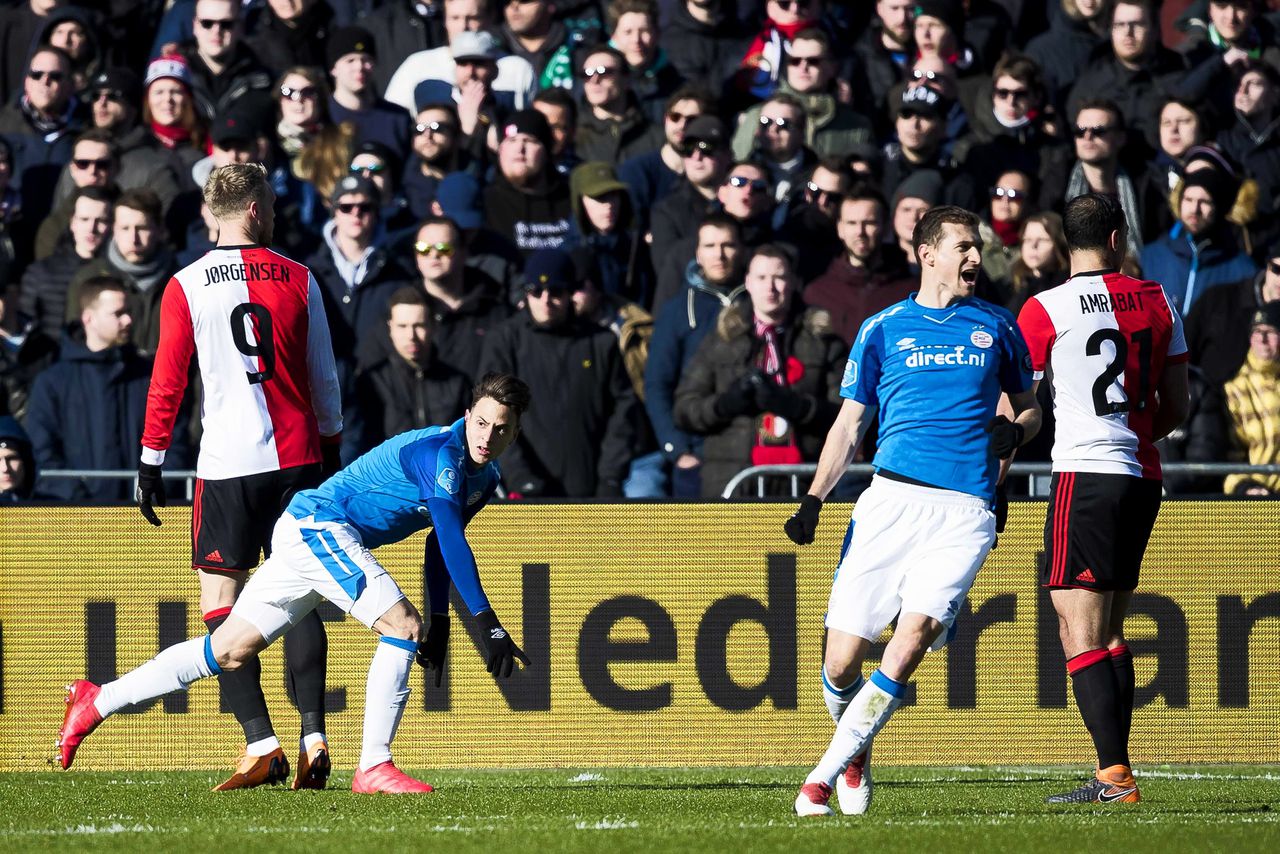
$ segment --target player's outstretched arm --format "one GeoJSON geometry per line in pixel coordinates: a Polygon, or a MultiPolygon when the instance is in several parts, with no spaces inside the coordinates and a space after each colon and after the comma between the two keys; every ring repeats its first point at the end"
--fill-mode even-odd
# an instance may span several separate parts
{"type": "Polygon", "coordinates": [[[815,475],[807,495],[802,500],[800,506],[784,525],[788,537],[798,545],[806,545],[813,542],[822,503],[848,467],[871,422],[875,409],[853,399],[845,399],[824,443],[815,475]]]}

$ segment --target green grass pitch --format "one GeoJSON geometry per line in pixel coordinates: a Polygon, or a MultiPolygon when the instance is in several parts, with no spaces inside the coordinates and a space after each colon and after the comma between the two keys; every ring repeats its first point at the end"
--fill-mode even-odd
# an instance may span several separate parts
{"type": "Polygon", "coordinates": [[[0,773],[0,852],[59,850],[243,854],[256,851],[356,852],[443,851],[565,851],[682,851],[776,852],[839,851],[981,852],[1158,851],[1274,852],[1280,850],[1280,765],[1139,768],[1144,803],[1119,807],[1049,807],[1042,799],[1083,779],[1080,769],[1005,767],[876,768],[873,811],[867,816],[799,819],[791,806],[805,768],[482,771],[413,771],[438,787],[426,796],[356,796],[349,791],[351,771],[334,773],[329,791],[293,793],[280,787],[218,794],[207,790],[222,778],[211,772],[137,773],[0,773]]]}

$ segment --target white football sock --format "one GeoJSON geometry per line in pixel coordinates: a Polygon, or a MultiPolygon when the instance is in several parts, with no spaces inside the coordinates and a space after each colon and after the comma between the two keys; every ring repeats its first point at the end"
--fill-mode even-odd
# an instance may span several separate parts
{"type": "Polygon", "coordinates": [[[830,745],[819,763],[806,779],[806,783],[824,783],[831,787],[852,758],[860,754],[901,703],[906,691],[906,684],[891,679],[877,669],[858,692],[841,717],[830,745]]]}
{"type": "Polygon", "coordinates": [[[210,636],[205,635],[173,645],[160,652],[156,657],[117,679],[102,686],[94,704],[100,714],[105,717],[130,704],[144,702],[178,690],[186,690],[192,682],[222,672],[211,654],[210,636]]]}
{"type": "Polygon", "coordinates": [[[369,669],[366,691],[362,750],[358,768],[363,771],[392,759],[390,744],[394,737],[409,696],[409,675],[416,651],[416,643],[407,640],[383,637],[378,644],[369,669]]]}
{"type": "Polygon", "coordinates": [[[843,689],[837,689],[830,680],[824,666],[822,673],[823,698],[834,721],[838,724],[841,717],[855,695],[862,687],[865,680],[861,675],[850,685],[843,689]]]}
{"type": "Polygon", "coordinates": [[[327,746],[327,740],[324,733],[316,732],[307,734],[301,739],[300,746],[303,752],[305,752],[318,744],[327,746]]]}
{"type": "Polygon", "coordinates": [[[246,754],[250,756],[259,757],[268,755],[281,748],[281,746],[277,737],[273,735],[253,742],[246,745],[246,754]]]}

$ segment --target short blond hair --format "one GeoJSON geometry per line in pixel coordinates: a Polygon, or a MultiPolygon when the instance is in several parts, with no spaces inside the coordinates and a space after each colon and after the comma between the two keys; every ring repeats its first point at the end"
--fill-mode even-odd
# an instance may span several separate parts
{"type": "Polygon", "coordinates": [[[258,163],[239,164],[235,163],[213,169],[206,181],[203,190],[204,200],[213,216],[220,220],[236,220],[245,213],[250,202],[267,203],[269,186],[266,167],[258,163]]]}

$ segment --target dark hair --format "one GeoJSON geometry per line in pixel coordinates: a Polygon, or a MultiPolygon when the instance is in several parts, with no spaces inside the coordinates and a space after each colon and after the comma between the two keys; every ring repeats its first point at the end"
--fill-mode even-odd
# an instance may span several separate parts
{"type": "Polygon", "coordinates": [[[991,76],[993,97],[995,81],[1002,76],[1009,76],[1026,85],[1033,100],[1040,101],[1044,98],[1045,90],[1041,68],[1034,60],[1025,55],[1010,52],[1003,55],[996,64],[991,76]]]}
{"type": "Polygon", "coordinates": [[[881,191],[871,182],[864,180],[860,180],[855,182],[845,194],[839,212],[842,216],[843,205],[851,202],[868,201],[874,202],[878,207],[881,220],[886,219],[888,212],[888,203],[881,191]]]}
{"type": "Polygon", "coordinates": [[[488,372],[472,388],[472,408],[483,398],[488,398],[515,411],[517,418],[521,417],[531,404],[531,393],[527,383],[511,374],[488,372]]]}
{"type": "Polygon", "coordinates": [[[108,149],[108,156],[118,164],[120,155],[119,146],[109,131],[101,128],[91,128],[78,135],[73,142],[72,151],[82,142],[93,142],[105,145],[108,149]]]}
{"type": "MultiPolygon", "coordinates": [[[[675,90],[666,101],[664,107],[664,113],[669,112],[681,101],[690,100],[697,102],[704,113],[714,115],[717,110],[717,101],[714,95],[703,85],[690,83],[685,83],[675,90]]],[[[563,92],[567,90],[556,90],[563,92]]]]}
{"type": "Polygon", "coordinates": [[[1145,12],[1149,22],[1156,22],[1155,17],[1150,0],[1112,0],[1111,8],[1107,19],[1109,25],[1113,24],[1116,10],[1120,5],[1134,6],[1141,7],[1145,12]]]}
{"type": "Polygon", "coordinates": [[[30,69],[30,63],[38,54],[47,53],[57,56],[62,63],[69,69],[75,68],[75,63],[73,59],[67,51],[51,44],[41,44],[32,51],[27,61],[26,69],[30,69]]]}
{"type": "Polygon", "coordinates": [[[616,58],[619,64],[619,74],[629,75],[631,70],[630,66],[623,53],[606,42],[602,42],[582,49],[578,53],[578,59],[575,70],[581,72],[590,57],[603,53],[616,58]]]}
{"type": "Polygon", "coordinates": [[[976,233],[980,222],[976,214],[954,205],[943,205],[929,209],[917,223],[913,232],[912,244],[915,248],[924,245],[935,247],[944,236],[944,224],[953,224],[972,228],[976,233]]]}
{"type": "Polygon", "coordinates": [[[423,308],[426,312],[426,325],[429,330],[434,330],[435,326],[434,318],[422,288],[414,285],[406,285],[393,292],[387,303],[386,315],[389,323],[394,307],[401,305],[418,306],[423,308]]]}
{"type": "Polygon", "coordinates": [[[811,26],[803,29],[797,33],[791,40],[791,45],[800,40],[814,41],[822,45],[825,52],[827,52],[827,59],[830,59],[831,47],[831,41],[829,35],[821,27],[811,26]]]}
{"type": "Polygon", "coordinates": [[[570,128],[575,127],[577,123],[578,107],[572,95],[568,90],[557,87],[551,87],[538,92],[533,99],[533,104],[542,103],[567,110],[570,128]]]}
{"type": "Polygon", "coordinates": [[[1112,232],[1125,230],[1127,226],[1124,211],[1118,199],[1108,195],[1090,192],[1077,197],[1067,203],[1063,216],[1063,229],[1069,250],[1107,250],[1109,238],[1112,232]]]}
{"type": "Polygon", "coordinates": [[[761,257],[770,258],[782,261],[788,267],[788,272],[794,275],[798,265],[798,261],[795,250],[791,247],[785,244],[774,242],[762,244],[754,249],[748,262],[748,267],[754,259],[761,257]]]}
{"type": "Polygon", "coordinates": [[[460,240],[462,236],[462,230],[454,220],[449,217],[441,215],[429,215],[420,221],[415,228],[414,233],[415,238],[425,227],[433,225],[440,225],[449,227],[452,231],[456,240],[460,240]]]}
{"type": "MultiPolygon", "coordinates": [[[[1039,224],[1049,236],[1053,245],[1053,256],[1055,267],[1045,272],[1055,272],[1069,269],[1069,252],[1063,230],[1063,223],[1060,215],[1050,210],[1030,215],[1025,219],[1019,231],[1019,243],[1024,239],[1029,224],[1039,224]]],[[[1010,269],[1010,278],[1016,295],[1020,298],[1027,296],[1028,282],[1031,276],[1031,271],[1023,260],[1020,249],[1010,269]]]]}
{"type": "Polygon", "coordinates": [[[163,205],[158,196],[151,190],[144,188],[134,188],[122,192],[115,202],[115,210],[126,208],[144,213],[154,226],[161,224],[163,215],[163,205]]]}
{"type": "Polygon", "coordinates": [[[647,15],[651,23],[656,27],[659,14],[657,4],[651,0],[616,0],[607,4],[605,12],[607,31],[610,36],[614,33],[622,16],[629,13],[637,13],[647,15]]]}
{"type": "Polygon", "coordinates": [[[128,296],[128,290],[123,281],[118,277],[109,275],[98,275],[87,279],[81,286],[78,300],[81,313],[88,309],[97,302],[102,293],[109,291],[117,291],[128,296]]]}
{"type": "Polygon", "coordinates": [[[1104,98],[1087,98],[1079,103],[1072,118],[1073,122],[1079,122],[1079,116],[1083,111],[1091,109],[1104,111],[1110,113],[1117,123],[1121,130],[1125,130],[1125,119],[1120,107],[1112,100],[1104,98]]]}
{"type": "Polygon", "coordinates": [[[113,184],[106,187],[89,186],[76,188],[72,194],[72,207],[74,208],[75,202],[82,198],[87,198],[93,201],[102,202],[113,206],[119,195],[119,189],[113,184]]]}
{"type": "Polygon", "coordinates": [[[740,242],[742,238],[740,223],[729,215],[722,212],[715,212],[704,217],[699,223],[695,232],[695,241],[703,228],[711,227],[731,231],[740,242]]]}

